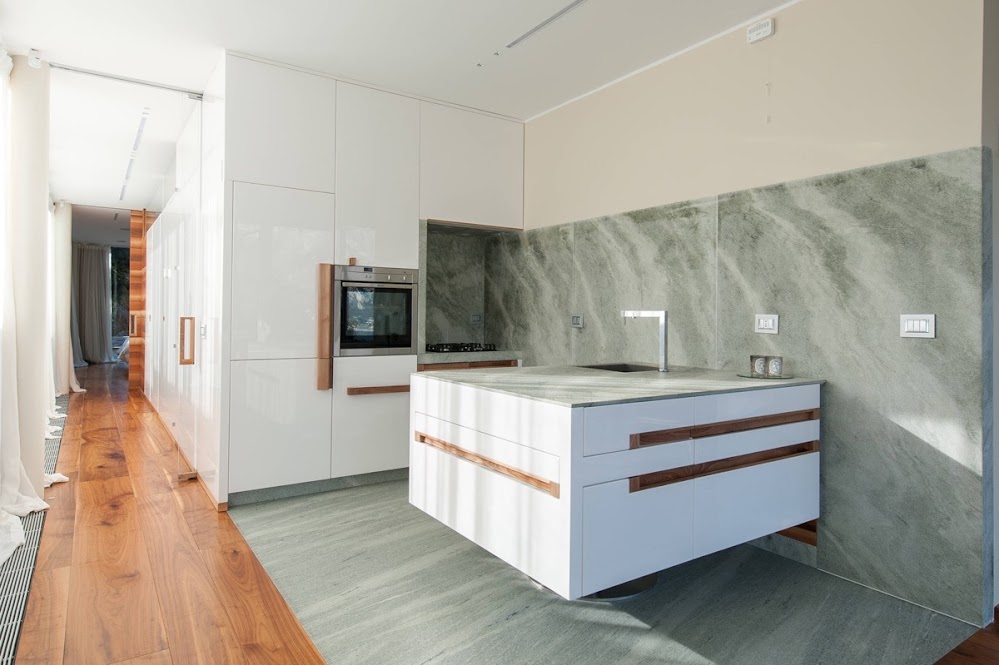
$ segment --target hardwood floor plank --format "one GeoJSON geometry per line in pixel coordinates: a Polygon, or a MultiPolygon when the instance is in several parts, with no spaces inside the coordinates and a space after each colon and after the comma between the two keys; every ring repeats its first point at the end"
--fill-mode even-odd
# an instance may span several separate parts
{"type": "Polygon", "coordinates": [[[171,435],[141,393],[127,391],[127,375],[119,365],[93,365],[80,372],[80,381],[89,392],[72,394],[57,469],[71,479],[46,490],[45,497],[51,506],[43,527],[34,582],[18,647],[18,663],[137,665],[244,663],[311,663],[318,653],[227,515],[221,515],[198,482],[177,482],[177,473],[183,465],[171,435]],[[227,547],[242,555],[226,558],[227,547]],[[206,558],[202,551],[218,552],[206,558]],[[237,629],[231,616],[242,622],[237,629]]]}
{"type": "Polygon", "coordinates": [[[63,663],[70,578],[70,568],[64,567],[51,570],[36,571],[32,579],[24,623],[22,627],[20,645],[17,651],[15,663],[19,665],[41,664],[56,665],[63,663]]]}
{"type": "Polygon", "coordinates": [[[247,544],[242,542],[203,550],[202,555],[220,592],[236,636],[244,650],[244,657],[261,662],[300,664],[314,663],[323,664],[324,660],[247,544]]]}
{"type": "Polygon", "coordinates": [[[117,561],[97,561],[73,567],[69,590],[69,608],[66,626],[66,663],[106,665],[168,648],[152,573],[145,549],[141,544],[141,534],[137,534],[139,545],[120,556],[117,561]]]}
{"type": "Polygon", "coordinates": [[[154,573],[154,580],[162,609],[173,658],[184,663],[242,663],[238,644],[234,638],[229,620],[204,561],[201,557],[179,507],[172,496],[166,495],[139,498],[142,517],[141,523],[154,573]]]}
{"type": "Polygon", "coordinates": [[[172,665],[173,661],[169,650],[164,650],[149,654],[112,664],[113,665],[172,665]]]}

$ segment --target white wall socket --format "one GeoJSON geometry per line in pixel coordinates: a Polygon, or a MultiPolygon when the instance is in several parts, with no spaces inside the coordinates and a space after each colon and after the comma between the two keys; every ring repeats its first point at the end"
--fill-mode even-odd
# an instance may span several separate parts
{"type": "Polygon", "coordinates": [[[584,322],[583,315],[579,314],[571,315],[570,323],[572,328],[584,328],[584,322]]]}
{"type": "Polygon", "coordinates": [[[935,315],[931,314],[904,314],[900,316],[900,337],[923,338],[935,338],[935,315]]]}
{"type": "Polygon", "coordinates": [[[779,330],[779,316],[775,314],[756,314],[754,320],[754,332],[762,334],[778,334],[779,330]]]}

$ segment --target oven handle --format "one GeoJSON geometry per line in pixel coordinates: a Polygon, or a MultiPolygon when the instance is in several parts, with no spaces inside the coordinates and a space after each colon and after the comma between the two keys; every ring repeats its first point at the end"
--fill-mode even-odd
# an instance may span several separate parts
{"type": "Polygon", "coordinates": [[[368,282],[338,281],[337,284],[342,287],[346,286],[351,287],[387,287],[411,290],[413,290],[416,285],[410,284],[387,282],[368,282]]]}

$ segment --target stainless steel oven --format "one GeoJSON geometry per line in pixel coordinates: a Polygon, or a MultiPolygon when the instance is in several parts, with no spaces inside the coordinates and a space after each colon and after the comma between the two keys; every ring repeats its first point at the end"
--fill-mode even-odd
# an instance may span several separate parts
{"type": "Polygon", "coordinates": [[[332,353],[333,357],[385,355],[415,355],[417,351],[418,270],[339,265],[333,268],[332,310],[333,318],[332,353]]]}

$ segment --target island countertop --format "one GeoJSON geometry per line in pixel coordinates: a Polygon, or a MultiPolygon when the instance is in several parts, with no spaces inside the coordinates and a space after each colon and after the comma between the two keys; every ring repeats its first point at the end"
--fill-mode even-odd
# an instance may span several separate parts
{"type": "Polygon", "coordinates": [[[570,407],[584,407],[737,392],[793,386],[823,384],[824,380],[798,377],[787,379],[754,379],[739,377],[734,370],[718,370],[673,366],[665,374],[656,371],[625,373],[571,366],[542,366],[534,367],[425,372],[415,375],[489,391],[507,394],[570,407]]]}

